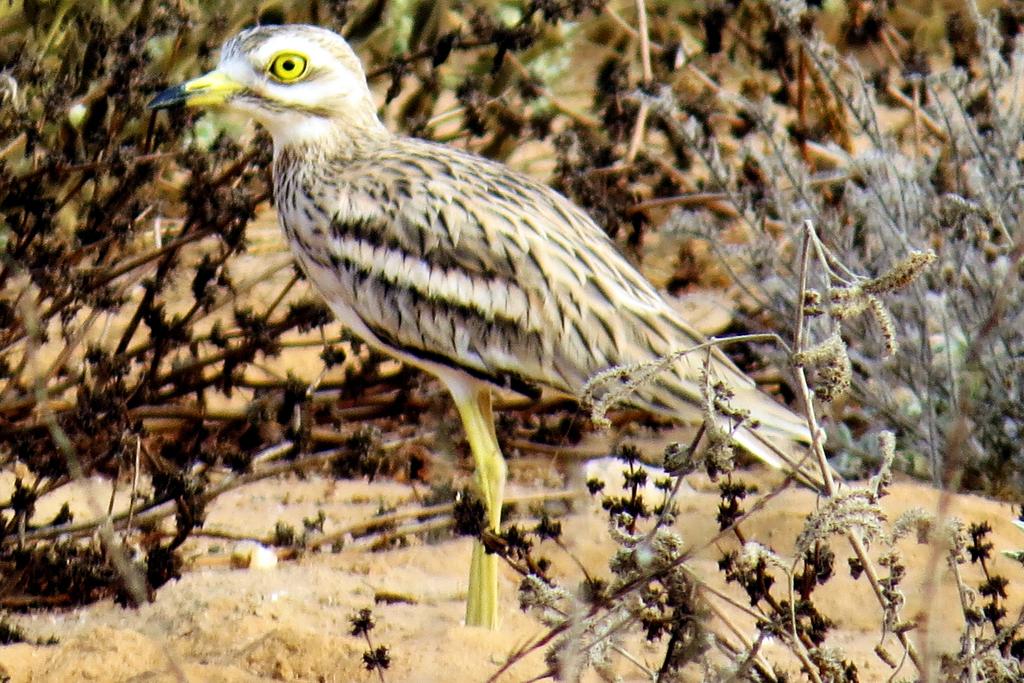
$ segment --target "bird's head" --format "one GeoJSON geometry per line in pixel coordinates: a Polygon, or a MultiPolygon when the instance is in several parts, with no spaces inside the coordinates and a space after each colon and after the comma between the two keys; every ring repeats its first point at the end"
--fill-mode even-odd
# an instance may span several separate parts
{"type": "Polygon", "coordinates": [[[223,46],[218,67],[209,73],[161,92],[148,105],[151,110],[183,105],[190,107],[219,107],[247,114],[268,129],[278,146],[297,142],[321,140],[335,132],[349,137],[382,134],[384,130],[375,113],[375,106],[359,59],[345,40],[329,30],[307,25],[258,26],[241,32],[223,46]]]}

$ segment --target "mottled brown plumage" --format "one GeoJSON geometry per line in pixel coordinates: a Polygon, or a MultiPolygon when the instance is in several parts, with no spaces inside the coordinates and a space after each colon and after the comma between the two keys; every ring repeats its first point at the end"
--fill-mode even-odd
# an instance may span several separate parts
{"type": "MultiPolygon", "coordinates": [[[[281,222],[307,274],[350,324],[371,341],[420,364],[440,364],[503,387],[527,393],[544,385],[577,396],[589,377],[612,366],[646,362],[704,341],[625,259],[606,236],[583,212],[553,190],[501,165],[452,148],[415,139],[390,137],[354,152],[300,147],[279,152],[274,166],[281,222]]],[[[635,405],[676,417],[694,417],[699,395],[697,380],[705,356],[696,353],[639,390],[632,400],[635,405]]],[[[711,354],[716,374],[738,391],[737,406],[750,408],[763,424],[801,436],[806,433],[806,423],[758,391],[721,352],[711,354]]],[[[754,451],[775,465],[774,453],[754,451]]]]}
{"type": "MultiPolygon", "coordinates": [[[[224,105],[250,114],[270,130],[275,142],[274,181],[279,220],[305,273],[345,325],[370,344],[438,376],[454,395],[478,464],[478,479],[489,511],[492,529],[498,530],[504,471],[490,416],[491,385],[532,395],[544,386],[577,396],[591,376],[612,366],[647,362],[705,341],[629,263],[588,215],[552,189],[497,163],[448,146],[392,135],[379,121],[359,61],[342,37],[308,25],[248,29],[225,45],[218,71],[158,97],[156,107],[193,98],[210,105],[222,90],[224,105]],[[275,73],[297,71],[303,66],[302,75],[282,81],[275,73]]],[[[759,391],[716,347],[709,352],[713,374],[735,391],[735,407],[747,409],[761,425],[762,437],[741,426],[733,436],[752,453],[775,466],[780,461],[763,436],[783,444],[807,440],[806,422],[759,391]]],[[[629,399],[633,405],[684,420],[700,418],[699,375],[708,353],[686,355],[629,399]]],[[[496,588],[479,584],[497,582],[494,558],[477,549],[471,581],[468,622],[495,625],[496,588]]]]}

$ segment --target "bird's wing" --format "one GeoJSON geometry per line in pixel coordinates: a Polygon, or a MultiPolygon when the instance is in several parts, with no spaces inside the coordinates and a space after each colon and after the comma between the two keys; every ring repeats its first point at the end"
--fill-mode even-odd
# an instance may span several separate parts
{"type": "MultiPolygon", "coordinates": [[[[366,274],[352,290],[359,295],[352,307],[383,340],[402,350],[509,384],[508,378],[551,386],[577,395],[591,376],[612,366],[644,363],[703,343],[703,337],[688,326],[585,213],[555,191],[501,165],[447,147],[405,139],[401,145],[378,152],[373,159],[339,165],[337,173],[344,183],[331,232],[332,250],[346,262],[359,261],[366,274]]],[[[688,420],[699,414],[699,374],[710,356],[713,375],[735,391],[739,407],[769,413],[784,433],[807,431],[791,412],[760,392],[718,348],[686,355],[635,394],[630,403],[688,420]]]]}

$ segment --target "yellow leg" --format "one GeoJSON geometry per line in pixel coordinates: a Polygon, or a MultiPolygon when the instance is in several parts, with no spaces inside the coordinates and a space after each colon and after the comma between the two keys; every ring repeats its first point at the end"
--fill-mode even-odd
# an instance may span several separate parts
{"type": "MultiPolygon", "coordinates": [[[[475,480],[485,505],[489,530],[496,532],[500,531],[502,502],[506,475],[506,466],[496,438],[491,402],[491,392],[489,387],[481,387],[474,390],[466,400],[455,399],[475,462],[475,480]]],[[[495,629],[498,625],[498,557],[493,554],[487,554],[481,543],[475,542],[473,550],[469,581],[466,616],[466,625],[495,629]]]]}

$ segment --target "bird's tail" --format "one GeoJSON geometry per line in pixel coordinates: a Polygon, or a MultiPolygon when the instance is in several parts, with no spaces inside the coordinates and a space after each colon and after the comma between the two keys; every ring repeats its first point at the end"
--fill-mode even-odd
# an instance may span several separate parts
{"type": "MultiPolygon", "coordinates": [[[[805,418],[761,391],[746,377],[735,373],[715,372],[732,368],[716,367],[717,363],[711,363],[710,383],[721,382],[730,390],[732,397],[728,400],[729,408],[750,414],[732,433],[732,437],[742,448],[768,465],[780,469],[796,466],[806,452],[805,445],[811,442],[811,435],[805,418]]],[[[691,379],[692,367],[683,369],[667,368],[663,377],[654,378],[648,389],[638,389],[635,399],[628,402],[674,419],[687,422],[696,422],[705,419],[705,412],[694,403],[704,400],[700,393],[699,379],[691,379]]]]}
{"type": "Polygon", "coordinates": [[[711,386],[720,382],[729,390],[731,397],[728,401],[730,408],[748,412],[750,417],[732,432],[733,437],[743,449],[772,467],[783,468],[796,466],[805,457],[811,436],[806,419],[763,392],[715,345],[706,344],[704,338],[676,316],[663,315],[656,320],[647,320],[648,331],[641,343],[623,355],[645,366],[639,374],[649,374],[643,381],[635,382],[630,395],[622,397],[624,402],[683,422],[697,423],[704,419],[702,387],[705,376],[711,386]],[[663,347],[661,342],[664,338],[674,340],[673,348],[663,347]],[[665,363],[666,356],[672,356],[672,362],[665,363]]]}

